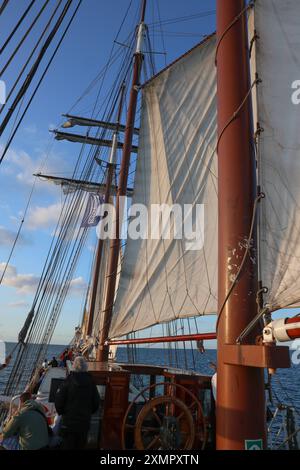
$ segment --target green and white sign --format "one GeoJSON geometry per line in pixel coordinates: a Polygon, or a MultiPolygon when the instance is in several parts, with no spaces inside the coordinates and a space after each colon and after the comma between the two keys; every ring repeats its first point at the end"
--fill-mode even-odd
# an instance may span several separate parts
{"type": "Polygon", "coordinates": [[[261,439],[258,439],[254,440],[245,440],[245,450],[263,450],[263,440],[261,439]]]}

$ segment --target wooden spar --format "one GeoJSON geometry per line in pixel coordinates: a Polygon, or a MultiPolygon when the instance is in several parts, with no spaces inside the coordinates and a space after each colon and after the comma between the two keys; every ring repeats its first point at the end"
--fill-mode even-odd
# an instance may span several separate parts
{"type": "MultiPolygon", "coordinates": [[[[86,144],[99,146],[112,148],[113,142],[110,140],[104,139],[100,139],[95,137],[91,137],[86,135],[75,134],[54,130],[49,132],[55,133],[55,140],[66,140],[70,142],[86,144]]],[[[137,153],[138,147],[133,145],[131,152],[137,153]]],[[[119,149],[123,149],[123,143],[118,141],[117,146],[119,149]]]]}
{"type": "MultiPolygon", "coordinates": [[[[100,281],[100,272],[102,256],[103,252],[104,240],[101,238],[99,238],[97,246],[96,256],[94,269],[93,282],[91,292],[91,300],[90,304],[88,322],[86,335],[90,336],[93,332],[93,326],[95,315],[95,310],[98,287],[100,281]]],[[[110,158],[110,161],[107,165],[107,172],[106,187],[104,199],[104,204],[108,204],[110,200],[112,182],[115,168],[116,158],[116,154],[117,146],[113,145],[110,158]]],[[[123,83],[121,90],[120,101],[118,110],[117,125],[113,138],[113,142],[117,142],[118,134],[118,125],[120,122],[122,112],[124,95],[125,90],[125,86],[123,83]]]]}
{"type": "MultiPolygon", "coordinates": [[[[247,257],[238,281],[223,307],[224,302],[231,286],[236,272],[232,270],[232,266],[240,267],[245,248],[245,241],[249,237],[256,195],[255,162],[253,147],[252,113],[250,96],[245,100],[250,89],[246,13],[240,15],[245,6],[244,0],[217,0],[217,35],[219,43],[217,56],[218,106],[218,129],[219,133],[218,162],[219,230],[219,285],[218,289],[219,309],[219,321],[217,334],[218,342],[218,357],[217,370],[218,376],[217,399],[217,431],[216,442],[218,450],[245,450],[246,440],[254,440],[266,446],[264,377],[262,368],[228,364],[225,360],[226,344],[237,348],[236,339],[257,313],[256,297],[257,287],[257,262],[252,261],[256,256],[256,235],[252,241],[251,255],[247,257]],[[234,114],[240,107],[238,114],[233,118],[234,114]]],[[[253,345],[259,330],[254,330],[247,338],[247,343],[253,345]]]]}
{"type": "MultiPolygon", "coordinates": [[[[72,127],[76,126],[99,127],[115,131],[117,128],[119,132],[125,132],[126,128],[125,126],[119,123],[109,122],[105,121],[101,121],[93,119],[66,114],[62,115],[68,119],[61,127],[66,129],[72,127]]],[[[134,132],[135,135],[139,135],[139,129],[135,127],[134,132]]]]}
{"type": "Polygon", "coordinates": [[[145,338],[135,338],[129,339],[111,340],[106,343],[110,346],[113,345],[123,345],[146,344],[166,343],[179,342],[195,341],[206,340],[216,340],[216,333],[203,333],[201,334],[180,335],[172,336],[161,337],[145,338]]]}
{"type": "MultiPolygon", "coordinates": [[[[46,175],[41,173],[33,174],[33,176],[41,179],[45,179],[53,182],[58,185],[59,184],[63,186],[69,186],[75,190],[84,190],[82,191],[104,194],[106,188],[106,184],[92,182],[88,181],[69,178],[52,176],[50,175],[46,175]]],[[[117,188],[115,185],[111,185],[111,196],[116,196],[117,192],[117,188]]],[[[133,188],[127,188],[127,196],[132,198],[133,194],[133,188]]]]}
{"type": "Polygon", "coordinates": [[[129,104],[126,122],[126,127],[122,157],[116,205],[116,238],[110,241],[110,253],[107,288],[105,303],[103,325],[100,335],[99,345],[97,353],[97,361],[103,362],[108,360],[109,351],[109,347],[106,343],[108,337],[112,316],[113,305],[114,301],[119,257],[121,244],[120,232],[121,224],[120,222],[121,202],[120,198],[126,195],[127,183],[132,147],[133,133],[135,121],[138,94],[140,82],[141,67],[143,60],[143,54],[140,47],[141,43],[141,36],[143,32],[142,26],[145,18],[146,0],[143,0],[141,18],[138,31],[137,44],[137,48],[134,57],[132,85],[131,87],[129,104]]]}

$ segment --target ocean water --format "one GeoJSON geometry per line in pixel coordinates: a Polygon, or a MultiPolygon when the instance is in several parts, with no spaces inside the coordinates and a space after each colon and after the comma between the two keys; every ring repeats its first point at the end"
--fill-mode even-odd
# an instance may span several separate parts
{"type": "MultiPolygon", "coordinates": [[[[135,362],[146,364],[163,365],[169,365],[185,369],[195,370],[203,374],[212,375],[213,372],[209,365],[210,362],[216,362],[217,350],[207,350],[202,354],[195,350],[179,350],[161,349],[153,347],[146,348],[137,348],[134,352],[135,358],[135,362]]],[[[272,379],[272,395],[273,403],[270,402],[268,392],[267,397],[268,408],[274,413],[278,404],[291,407],[294,415],[296,429],[300,429],[300,365],[292,364],[291,369],[279,369],[272,379]]],[[[269,434],[269,446],[276,449],[286,438],[286,410],[284,409],[278,412],[272,423],[269,434]]],[[[132,350],[127,350],[127,348],[118,348],[117,353],[117,361],[122,362],[132,362],[132,350]]],[[[64,346],[59,345],[49,345],[46,357],[50,361],[53,356],[58,357],[60,353],[64,350],[64,346]]],[[[13,362],[0,373],[0,394],[3,393],[13,362]]],[[[7,343],[7,351],[9,352],[14,347],[14,343],[7,343]]],[[[300,448],[300,431],[297,435],[299,448],[300,448]]]]}

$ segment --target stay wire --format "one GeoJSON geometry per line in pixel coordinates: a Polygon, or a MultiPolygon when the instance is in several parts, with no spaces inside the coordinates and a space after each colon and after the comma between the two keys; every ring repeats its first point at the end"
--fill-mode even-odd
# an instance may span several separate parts
{"type": "Polygon", "coordinates": [[[7,6],[9,2],[9,0],[3,0],[3,1],[0,7],[0,16],[1,16],[7,6]]]}
{"type": "Polygon", "coordinates": [[[32,0],[31,2],[26,9],[14,28],[12,30],[10,34],[6,40],[5,41],[3,45],[0,49],[0,55],[2,54],[7,46],[22,23],[33,6],[35,2],[35,0],[32,0]]]}
{"type": "Polygon", "coordinates": [[[14,50],[10,56],[8,60],[5,65],[0,72],[0,76],[2,77],[8,67],[21,47],[32,30],[40,17],[47,6],[50,0],[46,0],[44,4],[36,16],[27,30],[14,50]]]}
{"type": "MultiPolygon", "coordinates": [[[[74,13],[73,14],[64,31],[62,36],[59,41],[40,79],[33,92],[29,101],[26,106],[20,119],[12,135],[6,145],[0,159],[0,164],[1,164],[15,136],[29,108],[34,98],[42,83],[44,78],[48,71],[62,43],[71,25],[82,2],[82,0],[79,0],[79,2],[74,13]]],[[[11,109],[4,119],[1,127],[0,125],[0,136],[3,131],[7,123],[7,117],[11,116],[11,109]]],[[[71,1],[73,0],[68,0],[71,1]]]]}
{"type": "MultiPolygon", "coordinates": [[[[14,112],[16,107],[28,89],[46,53],[61,25],[73,1],[74,0],[68,0],[63,10],[55,24],[53,28],[46,39],[44,44],[41,49],[37,58],[31,68],[26,78],[20,88],[10,108],[4,118],[0,126],[0,136],[2,135],[10,119],[14,112]]],[[[39,82],[37,87],[33,93],[29,103],[31,103],[34,96],[51,63],[61,43],[61,39],[53,54],[39,82]]],[[[80,0],[78,5],[75,11],[75,15],[76,13],[78,8],[82,0],[80,0]]],[[[72,17],[74,19],[74,13],[72,17]]],[[[2,158],[0,162],[1,164],[2,158]]]]}
{"type": "Polygon", "coordinates": [[[33,49],[29,55],[25,63],[19,73],[12,87],[9,91],[6,98],[6,103],[1,106],[0,109],[0,115],[3,110],[5,106],[8,102],[13,93],[21,78],[30,61],[34,55],[43,38],[50,26],[55,15],[60,7],[63,0],[59,0],[50,18],[41,34],[36,43],[33,49]]]}

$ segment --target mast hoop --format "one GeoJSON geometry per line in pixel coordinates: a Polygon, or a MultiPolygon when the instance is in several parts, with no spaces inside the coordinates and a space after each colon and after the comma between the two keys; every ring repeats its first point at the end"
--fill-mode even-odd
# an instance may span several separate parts
{"type": "Polygon", "coordinates": [[[251,40],[250,42],[249,53],[249,58],[253,57],[252,56],[252,53],[253,47],[256,41],[260,39],[260,36],[258,35],[256,30],[254,30],[254,35],[251,40]]]}

